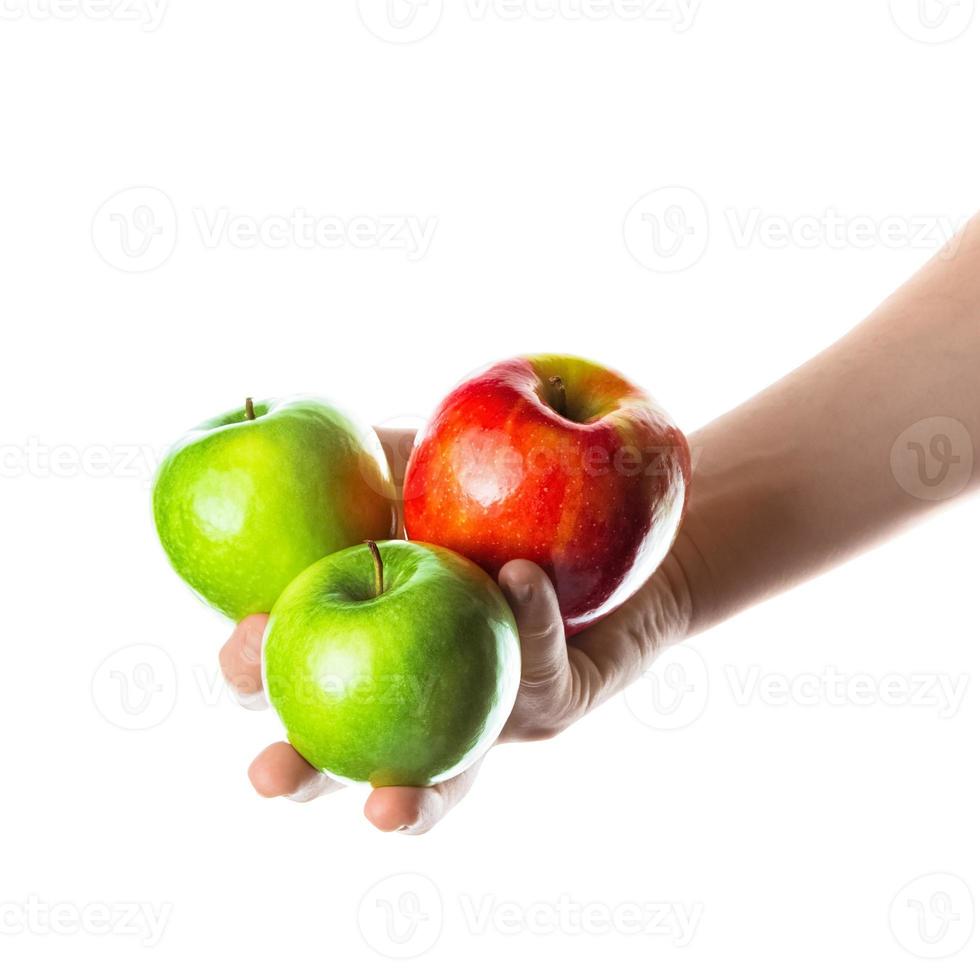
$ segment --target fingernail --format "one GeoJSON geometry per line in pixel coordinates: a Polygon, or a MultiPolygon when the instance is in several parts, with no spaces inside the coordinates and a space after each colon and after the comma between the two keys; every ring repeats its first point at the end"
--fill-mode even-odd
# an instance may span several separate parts
{"type": "Polygon", "coordinates": [[[259,662],[261,655],[261,635],[255,629],[247,631],[245,638],[243,653],[243,658],[247,661],[253,663],[259,662]]]}
{"type": "Polygon", "coordinates": [[[253,711],[259,711],[264,710],[269,707],[269,703],[264,692],[260,690],[252,693],[244,693],[240,690],[234,688],[233,693],[235,698],[239,705],[248,710],[253,711]]]}

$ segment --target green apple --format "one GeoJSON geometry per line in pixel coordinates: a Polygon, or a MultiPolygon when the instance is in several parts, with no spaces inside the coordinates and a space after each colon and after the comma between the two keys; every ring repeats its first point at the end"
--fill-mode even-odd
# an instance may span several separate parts
{"type": "Polygon", "coordinates": [[[174,569],[206,602],[233,619],[270,610],[284,588],[299,572],[324,556],[370,538],[390,537],[396,525],[395,493],[387,460],[376,434],[323,400],[301,397],[254,402],[206,422],[186,434],[169,452],[158,470],[153,491],[154,516],[159,537],[174,569]]]}
{"type": "Polygon", "coordinates": [[[386,785],[426,786],[441,782],[466,769],[494,743],[511,711],[520,681],[519,637],[511,610],[495,582],[474,563],[446,549],[416,542],[387,541],[353,547],[320,560],[290,584],[274,606],[265,635],[262,658],[266,690],[285,727],[291,744],[312,766],[344,781],[386,785]]]}

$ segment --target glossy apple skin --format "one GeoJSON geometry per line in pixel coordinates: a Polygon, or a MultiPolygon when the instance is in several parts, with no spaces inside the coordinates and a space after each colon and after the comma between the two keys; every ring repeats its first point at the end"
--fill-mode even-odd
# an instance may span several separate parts
{"type": "Polygon", "coordinates": [[[303,569],[328,554],[368,539],[389,537],[396,526],[395,493],[387,460],[375,433],[325,401],[309,397],[256,402],[254,420],[246,420],[244,407],[208,421],[186,434],[170,451],[159,468],[153,491],[153,510],[159,537],[175,571],[209,604],[236,621],[252,613],[269,611],[287,584],[303,569]]]}
{"type": "Polygon", "coordinates": [[[496,740],[513,706],[520,680],[520,647],[513,615],[497,585],[477,565],[444,549],[400,540],[378,543],[384,567],[384,592],[376,596],[373,559],[367,545],[357,546],[321,559],[289,585],[273,608],[264,639],[263,657],[266,691],[286,729],[290,743],[314,767],[344,781],[386,785],[428,786],[452,777],[474,763],[496,740]]]}
{"type": "Polygon", "coordinates": [[[407,470],[405,485],[405,523],[409,538],[435,543],[466,555],[494,576],[509,559],[526,558],[543,566],[556,586],[567,636],[579,632],[626,601],[658,567],[671,546],[682,520],[691,472],[690,452],[684,435],[652,399],[621,376],[590,361],[561,355],[538,355],[501,362],[462,384],[444,400],[416,443],[407,470]],[[556,388],[548,379],[560,377],[566,390],[567,409],[560,415],[556,388]]]}

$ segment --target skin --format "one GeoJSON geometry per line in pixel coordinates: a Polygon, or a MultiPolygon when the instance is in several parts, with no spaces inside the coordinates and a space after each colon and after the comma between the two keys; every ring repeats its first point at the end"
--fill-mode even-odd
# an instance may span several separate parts
{"type": "MultiPolygon", "coordinates": [[[[639,676],[660,651],[725,620],[744,609],[840,563],[946,503],[908,491],[909,427],[926,419],[952,418],[957,424],[931,423],[939,435],[954,436],[963,476],[955,499],[962,499],[980,486],[980,466],[969,467],[969,455],[980,442],[980,220],[974,217],[954,242],[847,336],[785,378],[690,437],[696,464],[686,520],[671,553],[642,589],[614,614],[565,643],[557,601],[546,574],[528,561],[511,562],[500,571],[500,582],[513,608],[521,637],[523,668],[518,700],[500,741],[527,741],[556,735],[639,676]]],[[[374,790],[365,804],[365,815],[380,830],[419,834],[431,829],[468,792],[478,774],[476,767],[431,790],[391,787],[374,790]]],[[[341,788],[309,767],[289,746],[281,742],[262,751],[248,772],[259,794],[306,801],[341,788]]],[[[247,698],[259,697],[261,683],[258,659],[265,617],[255,616],[242,621],[220,653],[228,681],[247,698]]],[[[404,434],[388,432],[382,438],[396,462],[406,459],[404,434]]]]}

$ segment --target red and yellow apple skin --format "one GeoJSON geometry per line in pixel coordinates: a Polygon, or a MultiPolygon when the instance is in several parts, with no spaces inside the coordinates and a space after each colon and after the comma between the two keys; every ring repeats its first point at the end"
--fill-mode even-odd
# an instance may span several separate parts
{"type": "Polygon", "coordinates": [[[683,517],[692,468],[686,437],[645,392],[618,374],[592,362],[570,356],[536,355],[504,361],[463,383],[444,400],[417,441],[407,469],[404,491],[406,528],[409,538],[443,546],[464,555],[495,576],[507,561],[523,557],[541,565],[555,584],[567,635],[573,635],[618,608],[653,574],[671,547],[683,517]]]}

